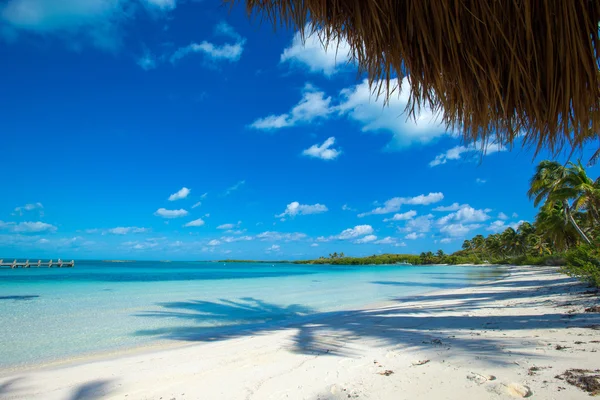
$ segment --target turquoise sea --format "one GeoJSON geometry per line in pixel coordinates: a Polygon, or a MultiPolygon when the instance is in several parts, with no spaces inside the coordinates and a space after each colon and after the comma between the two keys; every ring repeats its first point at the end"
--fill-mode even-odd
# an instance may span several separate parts
{"type": "Polygon", "coordinates": [[[78,261],[75,268],[0,269],[0,368],[12,367],[58,361],[156,344],[208,340],[217,332],[241,330],[257,324],[287,324],[298,318],[336,310],[353,309],[371,304],[440,289],[462,287],[498,277],[503,273],[502,269],[491,267],[403,266],[322,266],[282,264],[190,262],[146,262],[110,263],[98,261],[78,261]]]}

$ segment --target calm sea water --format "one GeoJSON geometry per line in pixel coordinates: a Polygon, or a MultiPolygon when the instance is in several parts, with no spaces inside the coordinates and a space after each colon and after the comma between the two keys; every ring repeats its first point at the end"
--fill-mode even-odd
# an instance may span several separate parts
{"type": "Polygon", "coordinates": [[[0,269],[0,368],[42,363],[166,342],[179,342],[203,340],[225,330],[233,331],[264,324],[287,323],[295,318],[337,310],[350,309],[370,304],[439,289],[462,287],[502,275],[502,269],[487,267],[400,266],[316,266],[285,264],[149,262],[115,263],[79,261],[73,269],[0,269]]]}

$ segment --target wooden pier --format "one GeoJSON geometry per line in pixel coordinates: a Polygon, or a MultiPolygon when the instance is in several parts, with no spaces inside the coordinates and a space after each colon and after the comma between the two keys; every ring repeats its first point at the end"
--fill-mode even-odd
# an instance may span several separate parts
{"type": "Polygon", "coordinates": [[[13,269],[18,268],[36,268],[45,267],[54,268],[52,267],[61,268],[71,268],[75,266],[75,260],[67,261],[62,261],[60,258],[56,261],[51,260],[46,262],[39,260],[36,262],[30,262],[30,260],[26,260],[25,262],[19,262],[15,259],[14,261],[5,263],[4,260],[0,259],[0,268],[9,268],[13,269]]]}

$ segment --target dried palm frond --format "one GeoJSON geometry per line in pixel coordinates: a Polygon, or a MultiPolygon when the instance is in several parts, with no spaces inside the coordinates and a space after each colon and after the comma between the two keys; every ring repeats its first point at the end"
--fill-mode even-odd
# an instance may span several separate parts
{"type": "MultiPolygon", "coordinates": [[[[525,144],[534,146],[538,150],[544,148],[557,152],[567,145],[575,149],[600,133],[600,88],[598,23],[600,19],[600,0],[246,0],[248,12],[264,17],[276,26],[290,26],[300,31],[304,37],[316,30],[325,44],[346,41],[360,70],[367,73],[373,90],[388,96],[395,90],[389,84],[394,77],[410,76],[411,93],[408,108],[412,116],[423,105],[442,111],[447,128],[463,130],[466,140],[496,141],[505,144],[512,144],[515,138],[522,135],[525,144]]],[[[224,0],[234,3],[240,0],[224,0]]]]}

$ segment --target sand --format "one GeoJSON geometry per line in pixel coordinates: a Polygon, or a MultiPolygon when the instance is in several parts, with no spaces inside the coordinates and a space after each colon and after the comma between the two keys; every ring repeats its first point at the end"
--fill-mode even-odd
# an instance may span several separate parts
{"type": "Polygon", "coordinates": [[[203,399],[507,399],[523,397],[546,399],[588,399],[589,394],[556,376],[574,368],[595,370],[600,368],[600,313],[583,311],[600,303],[598,295],[585,292],[590,289],[550,268],[528,267],[512,267],[507,278],[462,289],[445,290],[397,300],[382,306],[361,310],[326,313],[286,326],[267,328],[257,327],[236,334],[224,332],[211,338],[198,336],[193,343],[173,348],[121,355],[56,366],[0,372],[0,399],[203,399]]]}

